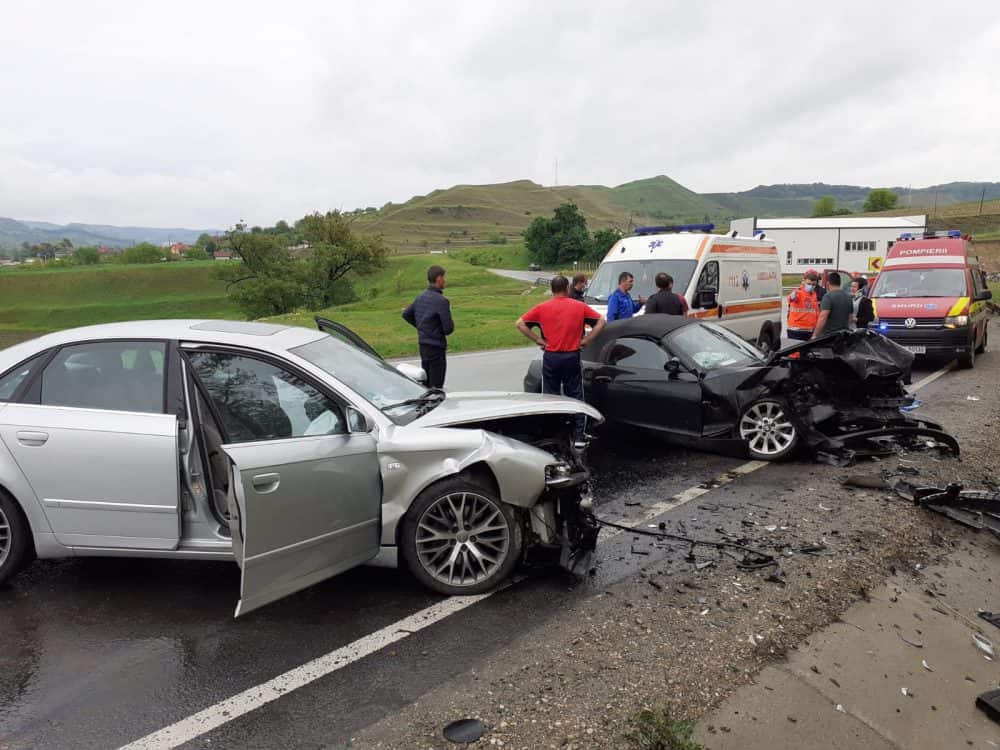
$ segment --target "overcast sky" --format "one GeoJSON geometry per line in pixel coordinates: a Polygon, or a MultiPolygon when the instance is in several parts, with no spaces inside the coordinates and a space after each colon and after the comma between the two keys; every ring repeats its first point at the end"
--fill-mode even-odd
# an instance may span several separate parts
{"type": "Polygon", "coordinates": [[[469,2],[211,1],[57,0],[34,2],[5,2],[0,23],[0,216],[50,221],[225,228],[240,219],[264,225],[317,210],[378,205],[460,183],[488,183],[527,178],[551,185],[557,157],[560,184],[616,184],[664,173],[698,192],[742,190],[764,183],[805,182],[922,186],[955,180],[1000,180],[1000,16],[993,2],[714,2],[473,1],[469,2]]]}

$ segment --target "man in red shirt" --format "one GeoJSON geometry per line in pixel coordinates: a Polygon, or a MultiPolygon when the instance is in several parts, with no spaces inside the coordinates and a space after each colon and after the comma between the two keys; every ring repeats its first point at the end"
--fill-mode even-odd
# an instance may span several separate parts
{"type": "MultiPolygon", "coordinates": [[[[551,280],[552,299],[535,306],[517,320],[517,328],[525,336],[544,349],[542,366],[543,382],[543,393],[563,395],[580,400],[584,399],[580,352],[595,335],[599,334],[606,324],[602,316],[586,304],[569,297],[569,280],[563,276],[557,276],[551,280]],[[536,334],[532,329],[532,324],[541,327],[541,335],[536,334]],[[592,327],[590,333],[584,336],[585,326],[589,323],[592,327]]],[[[578,447],[584,447],[585,418],[580,414],[576,420],[575,439],[578,447]]]]}

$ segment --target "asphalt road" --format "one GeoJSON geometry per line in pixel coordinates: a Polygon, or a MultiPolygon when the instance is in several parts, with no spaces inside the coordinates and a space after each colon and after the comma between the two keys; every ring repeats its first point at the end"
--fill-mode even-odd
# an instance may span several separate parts
{"type": "MultiPolygon", "coordinates": [[[[638,571],[639,565],[677,553],[652,547],[641,559],[630,553],[628,535],[603,536],[595,577],[581,581],[562,573],[536,573],[411,635],[393,625],[441,601],[401,572],[372,568],[354,570],[236,620],[231,619],[239,585],[239,570],[230,563],[84,559],[38,562],[0,592],[0,748],[114,748],[171,727],[171,736],[161,734],[136,747],[346,747],[353,733],[418,699],[456,673],[469,671],[504,649],[514,637],[544,622],[565,603],[638,571]],[[230,720],[228,709],[215,711],[221,725],[202,733],[201,718],[188,718],[245,690],[251,707],[261,703],[262,683],[384,629],[402,639],[230,720]]],[[[728,485],[694,492],[715,503],[770,502],[775,485],[795,485],[802,474],[802,463],[752,466],[741,460],[675,449],[637,436],[598,451],[595,496],[602,516],[627,518],[632,523],[676,522],[683,511],[666,509],[662,501],[723,476],[728,485]]],[[[481,389],[519,390],[526,363],[539,353],[528,348],[451,357],[447,384],[450,390],[481,389]]],[[[691,504],[683,509],[684,522],[698,529],[698,513],[691,504]]],[[[925,400],[933,396],[933,382],[920,395],[925,400]]],[[[930,371],[914,371],[914,383],[930,371]]]]}

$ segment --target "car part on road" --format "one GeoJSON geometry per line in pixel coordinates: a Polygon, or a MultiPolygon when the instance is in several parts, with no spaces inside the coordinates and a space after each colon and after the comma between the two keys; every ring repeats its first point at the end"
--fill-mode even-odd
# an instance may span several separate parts
{"type": "Polygon", "coordinates": [[[482,737],[485,732],[486,728],[482,721],[475,719],[462,719],[451,723],[446,726],[443,731],[443,735],[445,739],[451,742],[459,744],[466,744],[476,742],[482,737]]]}
{"type": "Polygon", "coordinates": [[[984,611],[978,612],[978,616],[982,619],[999,628],[1000,628],[1000,613],[995,613],[984,611]]]}
{"type": "Polygon", "coordinates": [[[977,633],[973,633],[972,636],[973,642],[977,649],[979,650],[991,660],[996,658],[996,651],[991,641],[977,633]]]}
{"type": "Polygon", "coordinates": [[[1000,723],[1000,688],[982,693],[976,698],[976,706],[986,713],[987,716],[995,722],[1000,723]]]}
{"type": "Polygon", "coordinates": [[[953,483],[944,488],[936,487],[917,487],[903,479],[894,485],[894,489],[901,497],[976,530],[988,530],[1000,540],[1000,492],[964,490],[962,485],[953,483]]]}

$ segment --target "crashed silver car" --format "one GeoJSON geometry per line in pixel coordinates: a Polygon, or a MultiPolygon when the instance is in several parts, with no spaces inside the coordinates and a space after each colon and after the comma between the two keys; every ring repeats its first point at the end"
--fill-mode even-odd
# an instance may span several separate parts
{"type": "Polygon", "coordinates": [[[419,367],[400,372],[349,330],[322,320],[323,330],[248,322],[168,320],[109,324],[55,333],[0,351],[0,584],[35,557],[99,556],[236,559],[243,571],[237,616],[368,561],[395,564],[397,553],[422,584],[445,594],[475,594],[496,587],[526,557],[571,559],[592,549],[597,536],[587,494],[587,473],[572,442],[572,420],[578,412],[600,422],[600,413],[583,403],[561,397],[491,393],[446,393],[421,385],[419,367]]]}

